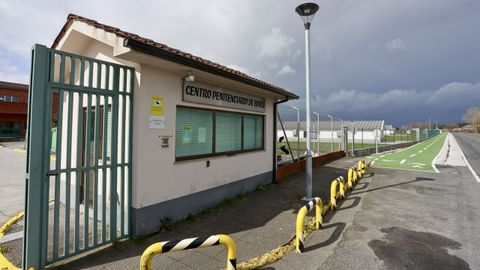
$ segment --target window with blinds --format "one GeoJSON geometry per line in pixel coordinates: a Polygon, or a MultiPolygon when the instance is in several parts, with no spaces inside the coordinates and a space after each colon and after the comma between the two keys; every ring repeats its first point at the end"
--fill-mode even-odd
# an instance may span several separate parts
{"type": "Polygon", "coordinates": [[[237,113],[216,112],[215,123],[216,127],[215,142],[215,153],[238,151],[243,150],[241,149],[242,133],[241,131],[242,127],[242,115],[237,113]]]}
{"type": "Polygon", "coordinates": [[[176,118],[176,157],[184,157],[199,156],[213,153],[212,143],[213,141],[213,112],[211,111],[183,108],[178,108],[176,118]]]}
{"type": "Polygon", "coordinates": [[[212,156],[230,154],[248,151],[260,150],[264,150],[264,116],[260,115],[246,114],[185,107],[177,106],[176,125],[175,151],[177,161],[212,156]]]}
{"type": "Polygon", "coordinates": [[[245,150],[258,149],[263,149],[263,116],[255,115],[243,115],[244,120],[243,141],[243,145],[245,150]]]}

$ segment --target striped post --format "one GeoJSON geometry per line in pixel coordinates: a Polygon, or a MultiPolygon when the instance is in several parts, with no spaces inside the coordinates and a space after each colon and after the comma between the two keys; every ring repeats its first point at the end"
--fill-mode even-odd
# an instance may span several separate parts
{"type": "Polygon", "coordinates": [[[215,235],[204,238],[199,237],[195,238],[190,238],[178,241],[168,241],[160,242],[150,245],[143,253],[141,257],[140,264],[140,270],[152,270],[152,260],[155,255],[170,252],[186,250],[199,248],[204,247],[209,247],[218,245],[222,245],[226,246],[228,250],[227,259],[227,270],[236,270],[236,246],[234,240],[230,237],[226,235],[220,234],[219,235],[215,235]]]}
{"type": "Polygon", "coordinates": [[[338,183],[339,181],[340,186],[340,190],[339,193],[340,191],[339,197],[343,199],[344,197],[345,199],[345,194],[346,188],[345,181],[343,176],[339,176],[337,179],[338,183]]]}
{"type": "Polygon", "coordinates": [[[317,230],[319,229],[322,222],[322,213],[323,204],[321,198],[316,197],[311,200],[299,210],[297,217],[296,226],[296,241],[295,239],[296,251],[298,253],[302,253],[304,249],[304,220],[306,216],[313,208],[315,205],[316,211],[315,225],[317,230]]]}

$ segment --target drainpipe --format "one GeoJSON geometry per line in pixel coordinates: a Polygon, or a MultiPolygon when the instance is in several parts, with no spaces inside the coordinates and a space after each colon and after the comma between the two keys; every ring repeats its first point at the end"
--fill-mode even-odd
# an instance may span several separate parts
{"type": "Polygon", "coordinates": [[[273,176],[272,183],[276,183],[277,181],[277,150],[276,146],[277,136],[277,116],[278,104],[284,103],[290,100],[289,99],[286,95],[285,99],[274,102],[273,119],[273,168],[273,176]]]}

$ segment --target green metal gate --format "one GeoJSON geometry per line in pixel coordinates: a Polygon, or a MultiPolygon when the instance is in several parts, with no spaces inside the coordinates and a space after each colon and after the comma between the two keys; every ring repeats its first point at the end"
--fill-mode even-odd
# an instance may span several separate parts
{"type": "Polygon", "coordinates": [[[43,269],[47,265],[115,241],[128,237],[130,233],[132,156],[132,127],[134,76],[133,68],[51,49],[41,45],[35,45],[32,52],[32,69],[29,95],[27,149],[26,200],[25,230],[23,249],[23,268],[43,269]],[[52,138],[52,128],[56,128],[56,137],[52,138]]]}

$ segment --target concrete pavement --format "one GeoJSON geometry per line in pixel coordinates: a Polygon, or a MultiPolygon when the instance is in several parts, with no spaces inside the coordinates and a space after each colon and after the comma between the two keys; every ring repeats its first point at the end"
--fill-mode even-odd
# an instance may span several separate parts
{"type": "Polygon", "coordinates": [[[25,154],[20,152],[24,148],[24,143],[20,141],[21,142],[4,142],[0,143],[1,146],[0,151],[0,196],[1,200],[0,205],[0,224],[4,224],[6,222],[24,208],[25,176],[26,159],[25,154]]]}

